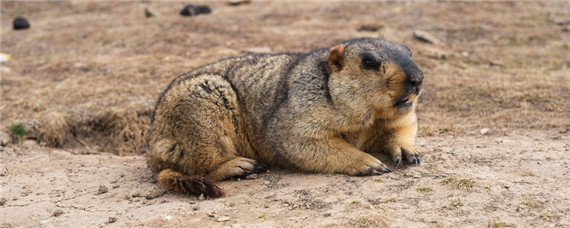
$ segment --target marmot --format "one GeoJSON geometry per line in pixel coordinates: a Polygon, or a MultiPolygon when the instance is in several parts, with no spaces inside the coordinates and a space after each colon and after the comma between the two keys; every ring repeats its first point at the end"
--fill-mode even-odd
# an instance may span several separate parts
{"type": "Polygon", "coordinates": [[[392,172],[382,162],[368,153],[386,151],[398,165],[403,157],[409,162],[417,164],[421,162],[421,156],[413,145],[417,131],[415,108],[422,87],[423,73],[414,62],[409,48],[380,38],[359,38],[345,41],[331,48],[320,49],[305,53],[266,54],[227,58],[215,63],[203,66],[176,77],[158,99],[152,119],[147,157],[149,165],[153,172],[158,173],[158,181],[171,190],[192,194],[203,194],[210,197],[219,197],[225,194],[214,182],[237,176],[243,176],[267,168],[267,165],[318,173],[341,173],[351,175],[379,175],[383,172],[392,172]]]}

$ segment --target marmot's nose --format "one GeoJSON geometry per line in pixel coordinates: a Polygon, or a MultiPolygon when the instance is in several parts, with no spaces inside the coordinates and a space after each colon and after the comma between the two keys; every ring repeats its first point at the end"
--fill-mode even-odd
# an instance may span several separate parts
{"type": "Polygon", "coordinates": [[[408,82],[415,86],[420,85],[422,83],[423,79],[423,73],[421,71],[417,71],[407,75],[407,78],[408,82]]]}

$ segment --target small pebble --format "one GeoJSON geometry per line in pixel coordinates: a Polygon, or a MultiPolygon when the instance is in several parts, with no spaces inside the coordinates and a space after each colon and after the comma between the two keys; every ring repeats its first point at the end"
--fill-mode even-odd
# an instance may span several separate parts
{"type": "Polygon", "coordinates": [[[61,210],[59,209],[58,209],[54,211],[52,215],[55,217],[57,217],[65,213],[61,210]]]}
{"type": "Polygon", "coordinates": [[[98,191],[97,195],[103,194],[108,192],[108,188],[106,186],[100,185],[98,191]]]}
{"type": "Polygon", "coordinates": [[[249,180],[257,179],[258,178],[258,174],[254,174],[256,173],[249,175],[245,178],[249,180]]]}
{"type": "Polygon", "coordinates": [[[113,217],[109,217],[108,219],[108,223],[113,223],[117,221],[117,218],[113,217]]]}
{"type": "Polygon", "coordinates": [[[218,222],[224,222],[229,220],[230,218],[226,216],[223,216],[219,217],[215,220],[218,222]]]}
{"type": "Polygon", "coordinates": [[[413,35],[416,39],[421,41],[424,42],[432,44],[437,44],[441,42],[440,40],[433,35],[425,31],[419,30],[415,30],[413,33],[413,35]]]}

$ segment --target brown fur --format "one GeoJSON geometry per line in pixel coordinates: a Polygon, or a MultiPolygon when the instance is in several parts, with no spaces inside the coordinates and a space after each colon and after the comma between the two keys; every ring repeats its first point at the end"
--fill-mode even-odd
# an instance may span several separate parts
{"type": "Polygon", "coordinates": [[[420,92],[423,74],[411,59],[409,48],[382,39],[362,38],[344,42],[330,49],[320,49],[307,53],[248,56],[226,59],[194,70],[176,78],[159,98],[153,117],[149,143],[148,164],[154,172],[159,172],[159,182],[173,190],[193,194],[203,193],[213,197],[222,196],[221,190],[212,183],[231,177],[246,175],[264,168],[261,163],[311,172],[326,173],[342,173],[352,175],[374,175],[390,171],[384,164],[368,153],[383,151],[391,155],[398,164],[402,158],[417,164],[421,161],[421,157],[413,145],[417,130],[417,121],[414,109],[420,92]]]}

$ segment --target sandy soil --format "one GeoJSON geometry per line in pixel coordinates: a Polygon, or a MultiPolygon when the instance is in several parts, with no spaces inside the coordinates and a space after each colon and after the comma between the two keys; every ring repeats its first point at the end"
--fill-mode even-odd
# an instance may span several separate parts
{"type": "Polygon", "coordinates": [[[91,1],[0,1],[1,52],[13,55],[11,62],[0,64],[0,112],[0,227],[570,227],[570,160],[567,156],[570,148],[570,5],[565,1],[483,2],[416,1],[408,2],[259,2],[233,7],[221,2],[200,2],[212,6],[212,14],[183,18],[177,13],[188,3],[168,1],[95,2],[91,1]],[[337,41],[363,36],[385,38],[408,46],[425,75],[424,88],[418,107],[419,124],[418,148],[424,155],[423,165],[397,167],[383,154],[376,155],[395,171],[381,176],[365,177],[307,174],[275,169],[244,180],[230,180],[219,183],[229,196],[218,199],[205,199],[168,192],[156,183],[141,154],[147,134],[150,116],[157,97],[174,77],[195,67],[226,57],[261,51],[277,52],[304,51],[331,45],[337,41]],[[15,16],[26,16],[32,24],[29,30],[13,31],[11,23],[15,16]],[[413,37],[415,30],[423,30],[440,41],[436,44],[423,42],[413,37]],[[19,144],[13,129],[23,127],[25,132],[19,144]],[[156,17],[144,18],[145,7],[156,13],[156,17]]]}
{"type": "MultiPolygon", "coordinates": [[[[497,136],[479,135],[456,137],[424,137],[419,140],[419,149],[425,152],[425,162],[421,166],[395,167],[393,163],[387,163],[394,169],[393,173],[370,177],[353,177],[342,175],[321,175],[297,173],[272,169],[254,179],[224,181],[219,184],[228,194],[226,198],[201,200],[197,197],[168,192],[156,184],[142,156],[128,156],[118,157],[112,154],[78,155],[63,150],[38,147],[34,142],[28,142],[22,147],[2,147],[1,183],[3,205],[0,209],[0,218],[3,227],[253,227],[377,227],[381,226],[396,227],[570,227],[570,175],[570,159],[566,156],[570,148],[570,138],[567,133],[532,131],[497,136]]],[[[388,162],[385,155],[378,156],[388,162]]]]}

